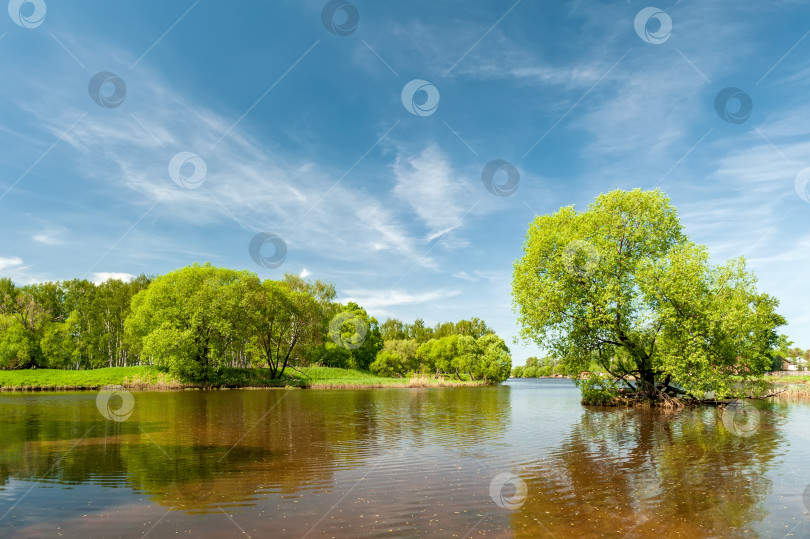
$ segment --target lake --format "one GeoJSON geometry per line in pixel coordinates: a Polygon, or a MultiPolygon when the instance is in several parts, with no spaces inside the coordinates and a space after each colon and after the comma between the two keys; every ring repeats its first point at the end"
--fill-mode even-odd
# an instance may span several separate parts
{"type": "Polygon", "coordinates": [[[569,380],[518,379],[498,387],[353,390],[261,390],[146,392],[98,397],[96,392],[0,394],[0,536],[5,537],[322,537],[392,536],[407,537],[810,537],[810,490],[810,406],[803,404],[757,403],[742,421],[728,423],[715,409],[660,410],[587,408],[580,405],[578,391],[569,380]]]}

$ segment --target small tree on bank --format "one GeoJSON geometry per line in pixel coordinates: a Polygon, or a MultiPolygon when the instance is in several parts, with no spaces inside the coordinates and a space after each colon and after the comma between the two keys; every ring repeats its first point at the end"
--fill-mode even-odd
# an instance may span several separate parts
{"type": "Polygon", "coordinates": [[[554,352],[570,373],[584,372],[593,361],[624,384],[629,391],[653,402],[685,393],[699,398],[712,389],[718,395],[731,395],[735,381],[758,379],[773,363],[769,352],[778,339],[775,329],[786,321],[774,311],[779,301],[756,290],[754,275],[746,270],[743,257],[718,266],[711,265],[706,247],[691,242],[683,233],[675,208],[661,191],[635,191],[616,190],[599,196],[584,213],[567,206],[553,214],[536,217],[528,230],[522,258],[515,263],[513,278],[513,301],[522,327],[520,335],[554,352]]]}

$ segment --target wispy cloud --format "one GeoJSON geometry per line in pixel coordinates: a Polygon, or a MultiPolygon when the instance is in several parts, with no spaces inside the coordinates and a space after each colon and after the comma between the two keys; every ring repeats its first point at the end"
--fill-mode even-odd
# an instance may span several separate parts
{"type": "Polygon", "coordinates": [[[399,154],[392,166],[396,181],[394,192],[401,200],[405,201],[428,228],[427,241],[431,241],[463,225],[463,217],[469,209],[472,197],[469,187],[472,183],[452,168],[448,158],[436,145],[432,144],[423,149],[418,155],[399,154]]]}
{"type": "Polygon", "coordinates": [[[431,303],[436,301],[450,298],[460,294],[460,290],[450,289],[442,289],[415,293],[399,290],[345,290],[340,296],[341,301],[347,302],[352,301],[361,305],[376,316],[388,315],[393,307],[408,305],[431,303]]]}
{"type": "Polygon", "coordinates": [[[42,243],[48,245],[61,245],[65,243],[61,237],[63,230],[47,230],[35,234],[31,236],[31,239],[39,243],[42,243]]]}

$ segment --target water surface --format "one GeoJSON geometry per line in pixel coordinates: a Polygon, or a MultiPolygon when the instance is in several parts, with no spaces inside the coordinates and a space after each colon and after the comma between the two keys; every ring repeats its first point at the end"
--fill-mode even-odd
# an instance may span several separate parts
{"type": "Polygon", "coordinates": [[[809,537],[810,519],[801,496],[810,482],[810,407],[802,404],[759,404],[759,426],[748,436],[738,436],[725,428],[715,409],[692,409],[673,412],[581,407],[577,391],[568,380],[513,380],[499,387],[348,390],[134,392],[133,414],[123,422],[108,420],[98,411],[95,392],[0,394],[0,537],[172,537],[354,537],[358,536],[511,537],[809,537]],[[525,482],[525,498],[509,483],[491,495],[492,480],[505,472],[525,482]]]}

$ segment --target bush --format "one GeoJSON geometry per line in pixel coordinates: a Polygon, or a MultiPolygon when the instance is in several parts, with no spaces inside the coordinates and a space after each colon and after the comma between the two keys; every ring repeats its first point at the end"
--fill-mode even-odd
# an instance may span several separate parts
{"type": "Polygon", "coordinates": [[[588,378],[582,379],[578,379],[574,382],[580,388],[582,396],[582,404],[607,406],[616,405],[620,394],[618,381],[611,378],[604,378],[592,373],[588,378]]]}
{"type": "Polygon", "coordinates": [[[403,358],[399,353],[383,350],[377,354],[376,359],[370,364],[370,371],[374,374],[383,377],[402,377],[407,369],[403,362],[403,358]]]}

